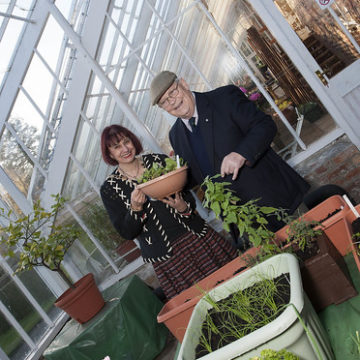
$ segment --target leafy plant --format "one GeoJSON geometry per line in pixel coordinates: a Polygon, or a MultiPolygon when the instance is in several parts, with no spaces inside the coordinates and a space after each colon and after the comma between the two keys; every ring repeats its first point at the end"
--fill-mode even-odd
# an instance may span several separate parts
{"type": "Polygon", "coordinates": [[[261,351],[260,356],[253,357],[248,360],[299,360],[299,357],[292,353],[284,349],[282,349],[279,351],[274,350],[270,349],[265,349],[261,351]]]}
{"type": "Polygon", "coordinates": [[[22,216],[13,221],[11,210],[7,212],[2,208],[0,208],[0,216],[8,222],[7,226],[0,227],[1,234],[0,243],[5,245],[5,254],[11,257],[15,256],[15,249],[19,248],[19,255],[18,266],[14,273],[30,270],[35,266],[44,266],[50,270],[58,272],[59,274],[69,286],[73,286],[70,280],[61,268],[61,263],[67,250],[80,235],[80,231],[74,224],[64,225],[56,225],[54,221],[60,210],[64,208],[65,199],[58,194],[53,196],[54,202],[50,211],[46,211],[40,204],[40,201],[35,202],[33,206],[33,210],[30,214],[22,216]]]}
{"type": "Polygon", "coordinates": [[[241,236],[246,235],[255,247],[262,245],[262,249],[267,253],[273,254],[280,251],[274,241],[275,234],[267,228],[268,221],[265,217],[269,215],[276,216],[279,220],[283,215],[283,211],[273,207],[259,206],[256,204],[257,200],[251,200],[243,204],[240,203],[240,198],[235,195],[233,191],[227,188],[231,184],[228,182],[214,182],[213,180],[219,177],[220,174],[210,177],[206,177],[202,185],[206,187],[203,203],[204,207],[209,208],[214,211],[217,218],[222,220],[223,227],[226,231],[230,232],[230,224],[235,224],[238,228],[241,236]]]}
{"type": "Polygon", "coordinates": [[[352,238],[354,242],[354,244],[356,244],[358,248],[357,251],[358,255],[360,255],[360,232],[356,232],[358,233],[354,233],[352,236],[352,238]]]}
{"type": "Polygon", "coordinates": [[[247,335],[273,321],[286,307],[289,301],[289,286],[285,274],[275,279],[268,279],[263,276],[259,277],[259,281],[242,290],[233,292],[230,296],[218,301],[208,294],[203,299],[211,305],[207,313],[203,322],[198,346],[196,351],[197,355],[203,355],[216,350],[230,343],[247,335]]]}
{"type": "Polygon", "coordinates": [[[296,219],[292,219],[289,224],[286,232],[289,236],[288,238],[288,242],[293,241],[298,245],[301,251],[304,251],[306,247],[310,247],[315,238],[323,233],[322,226],[320,222],[313,220],[306,220],[302,215],[296,219]]]}
{"type": "MultiPolygon", "coordinates": [[[[153,163],[151,168],[150,169],[146,169],[142,175],[138,180],[138,183],[144,183],[148,181],[152,180],[158,177],[166,174],[174,170],[176,170],[177,166],[177,163],[175,159],[171,158],[165,158],[165,165],[164,167],[161,163],[155,162],[153,163]]],[[[182,166],[184,165],[184,161],[180,157],[180,165],[182,166]]]]}

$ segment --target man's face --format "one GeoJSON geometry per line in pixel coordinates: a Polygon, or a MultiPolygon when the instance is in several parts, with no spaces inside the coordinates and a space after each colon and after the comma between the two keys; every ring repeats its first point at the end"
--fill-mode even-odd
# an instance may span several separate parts
{"type": "Polygon", "coordinates": [[[195,100],[193,95],[189,89],[188,84],[182,79],[175,81],[163,95],[159,100],[158,105],[165,110],[170,114],[177,117],[188,119],[192,117],[194,113],[195,107],[195,100]]]}

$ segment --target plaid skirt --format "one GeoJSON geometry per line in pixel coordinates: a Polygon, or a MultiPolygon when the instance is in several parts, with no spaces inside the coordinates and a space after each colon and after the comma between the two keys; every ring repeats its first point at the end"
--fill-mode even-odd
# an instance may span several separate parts
{"type": "Polygon", "coordinates": [[[236,250],[229,241],[220,236],[221,235],[210,228],[204,237],[199,237],[190,232],[177,239],[172,245],[173,249],[173,256],[169,259],[163,262],[158,262],[153,264],[154,269],[162,289],[168,300],[196,283],[220,268],[233,259],[238,255],[236,250]]]}

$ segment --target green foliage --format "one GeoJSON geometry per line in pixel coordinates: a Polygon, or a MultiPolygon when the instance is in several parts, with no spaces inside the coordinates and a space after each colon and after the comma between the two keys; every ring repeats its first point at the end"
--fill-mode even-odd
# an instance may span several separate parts
{"type": "MultiPolygon", "coordinates": [[[[304,251],[306,247],[311,246],[311,244],[315,238],[323,233],[322,226],[320,222],[312,220],[313,221],[307,220],[302,216],[301,216],[296,219],[292,219],[289,223],[287,231],[288,236],[288,242],[293,241],[299,246],[300,250],[304,251]]],[[[288,218],[291,219],[291,217],[288,218]]]]}
{"type": "MultiPolygon", "coordinates": [[[[177,163],[175,159],[171,158],[166,158],[165,161],[165,165],[164,167],[161,163],[155,162],[153,163],[151,168],[150,169],[146,169],[142,175],[138,180],[138,183],[144,183],[148,181],[152,180],[162,175],[164,175],[174,170],[176,170],[177,166],[177,163]]],[[[180,165],[182,166],[184,165],[184,161],[180,157],[180,165]]]]}
{"type": "Polygon", "coordinates": [[[53,196],[55,201],[51,207],[51,211],[47,211],[41,206],[39,201],[34,203],[32,212],[15,220],[11,219],[12,211],[7,212],[2,208],[0,208],[0,216],[8,221],[8,225],[4,227],[0,227],[1,234],[0,243],[5,245],[5,255],[12,257],[15,255],[14,250],[16,246],[20,246],[18,266],[15,273],[30,270],[35,266],[44,266],[53,271],[57,271],[70,286],[72,284],[61,269],[60,266],[66,252],[73,243],[80,235],[80,230],[73,225],[55,225],[54,220],[60,210],[64,207],[65,199],[58,194],[53,196]]]}
{"type": "Polygon", "coordinates": [[[227,188],[231,184],[228,182],[214,182],[212,181],[220,176],[219,174],[209,178],[207,176],[202,185],[206,187],[203,203],[204,207],[209,208],[214,211],[217,218],[222,220],[223,226],[226,231],[230,231],[230,224],[235,224],[238,228],[240,232],[240,237],[246,234],[255,247],[262,245],[265,252],[272,253],[278,252],[278,248],[274,243],[275,234],[267,228],[268,221],[265,216],[272,215],[278,218],[282,217],[282,211],[273,207],[259,206],[256,204],[257,200],[251,200],[243,204],[240,203],[240,199],[235,195],[233,191],[227,188]]]}
{"type": "Polygon", "coordinates": [[[289,352],[284,349],[278,351],[270,349],[266,349],[261,351],[260,357],[256,356],[248,360],[299,360],[299,357],[289,352]]]}
{"type": "Polygon", "coordinates": [[[241,338],[266,325],[273,321],[284,310],[286,306],[285,300],[289,291],[289,284],[282,283],[277,279],[270,279],[260,276],[258,281],[243,290],[233,292],[230,296],[217,301],[208,294],[203,299],[210,304],[211,308],[207,313],[203,322],[199,342],[199,349],[202,348],[208,352],[214,351],[237,339],[241,338]],[[217,334],[217,341],[212,337],[217,334]]]}
{"type": "Polygon", "coordinates": [[[358,245],[357,246],[357,252],[360,257],[360,232],[357,232],[352,235],[352,240],[353,238],[354,244],[358,245]]]}
{"type": "Polygon", "coordinates": [[[355,336],[351,335],[352,339],[354,342],[355,343],[358,355],[360,356],[360,335],[359,331],[356,331],[355,334],[355,336]]]}

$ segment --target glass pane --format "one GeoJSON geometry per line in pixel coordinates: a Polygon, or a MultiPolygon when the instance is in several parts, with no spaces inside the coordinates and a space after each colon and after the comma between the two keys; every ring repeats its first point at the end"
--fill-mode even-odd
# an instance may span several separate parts
{"type": "Polygon", "coordinates": [[[84,197],[82,204],[77,207],[77,211],[82,220],[95,237],[98,239],[112,259],[115,261],[118,266],[124,266],[125,264],[121,256],[117,251],[120,244],[126,242],[118,233],[113,226],[105,209],[100,198],[94,193],[84,197]]]}
{"type": "Polygon", "coordinates": [[[20,216],[24,214],[22,212],[21,210],[10,194],[6,190],[2,185],[0,182],[0,196],[2,203],[3,201],[2,207],[7,210],[13,209],[14,213],[20,216]]]}
{"type": "Polygon", "coordinates": [[[4,21],[8,23],[4,34],[0,42],[0,53],[2,54],[0,58],[0,84],[1,86],[5,74],[10,70],[10,65],[11,58],[15,49],[17,45],[17,40],[19,36],[24,25],[25,24],[17,20],[9,19],[4,17],[0,17],[0,26],[4,21]]]}
{"type": "MultiPolygon", "coordinates": [[[[307,146],[337,127],[335,123],[306,81],[251,6],[249,2],[243,2],[228,0],[221,3],[214,1],[209,1],[209,10],[223,30],[230,38],[234,47],[240,49],[240,53],[253,73],[282,112],[288,123],[300,137],[307,146]]],[[[288,129],[279,116],[266,100],[250,77],[248,72],[244,70],[235,71],[234,64],[224,48],[221,67],[226,69],[231,76],[231,82],[239,86],[245,92],[249,99],[255,102],[258,107],[273,118],[278,128],[278,132],[273,142],[273,149],[286,159],[295,155],[301,150],[288,129]]]]}
{"type": "Polygon", "coordinates": [[[15,139],[6,128],[1,138],[0,147],[0,164],[8,175],[23,194],[27,196],[27,193],[31,178],[33,170],[33,165],[28,156],[18,144],[15,139]]]}
{"type": "MultiPolygon", "coordinates": [[[[31,270],[20,273],[18,273],[18,277],[27,289],[43,309],[49,316],[53,320],[57,318],[61,312],[61,310],[55,307],[54,304],[56,297],[49,289],[40,277],[35,270],[31,270]]],[[[17,266],[17,262],[15,258],[10,258],[6,260],[15,272],[17,266]]]]}
{"type": "MultiPolygon", "coordinates": [[[[75,264],[78,271],[83,275],[85,275],[90,272],[94,274],[96,281],[100,283],[109,276],[113,274],[113,269],[90,238],[80,226],[74,217],[69,213],[64,210],[64,213],[59,214],[58,219],[62,221],[63,224],[73,224],[78,227],[81,233],[80,237],[74,242],[67,252],[64,259],[65,263],[70,263],[75,264]]],[[[82,212],[87,210],[87,208],[83,207],[83,203],[80,196],[78,196],[76,201],[71,205],[73,209],[81,218],[82,212]]],[[[81,198],[87,199],[86,195],[81,198]]]]}
{"type": "Polygon", "coordinates": [[[11,123],[15,130],[20,130],[19,133],[20,135],[23,131],[27,136],[22,137],[26,145],[28,142],[28,148],[35,154],[37,154],[37,149],[35,145],[38,144],[43,125],[43,120],[39,114],[34,107],[22,92],[20,91],[16,99],[9,118],[9,123],[11,123]],[[29,138],[30,132],[31,134],[31,138],[29,138]]]}
{"type": "Polygon", "coordinates": [[[22,84],[23,86],[37,106],[44,115],[47,114],[47,106],[51,92],[51,88],[55,80],[49,71],[36,54],[33,57],[22,84]]]}
{"type": "Polygon", "coordinates": [[[39,314],[23,294],[9,275],[0,267],[0,276],[2,280],[2,285],[0,289],[0,299],[10,312],[32,339],[35,343],[41,339],[48,327],[39,314]]]}
{"type": "Polygon", "coordinates": [[[29,346],[25,343],[15,329],[10,325],[0,311],[0,346],[7,356],[12,360],[21,360],[25,359],[27,355],[31,350],[29,346]]]}
{"type": "MultiPolygon", "coordinates": [[[[360,55],[353,46],[348,38],[328,10],[323,10],[312,0],[276,0],[275,3],[294,30],[327,76],[330,78],[358,59],[360,55]]],[[[360,4],[360,0],[337,0],[333,6],[334,10],[348,28],[359,41],[360,37],[360,14],[359,10],[360,4]]]]}

